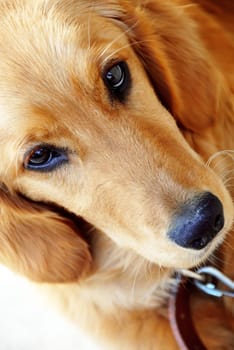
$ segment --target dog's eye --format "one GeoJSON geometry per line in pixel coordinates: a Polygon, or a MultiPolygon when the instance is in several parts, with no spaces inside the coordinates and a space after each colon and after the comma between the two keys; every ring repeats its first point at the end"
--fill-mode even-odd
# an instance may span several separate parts
{"type": "Polygon", "coordinates": [[[68,161],[67,152],[63,149],[53,147],[55,146],[45,145],[40,145],[38,146],[37,146],[27,153],[26,158],[25,156],[24,166],[26,169],[46,172],[48,171],[52,171],[63,163],[68,161]]]}
{"type": "Polygon", "coordinates": [[[103,79],[105,84],[109,91],[110,95],[112,99],[117,99],[121,102],[124,102],[130,89],[131,83],[131,78],[128,66],[126,62],[122,61],[114,65],[110,68],[106,69],[103,75],[103,79]]]}

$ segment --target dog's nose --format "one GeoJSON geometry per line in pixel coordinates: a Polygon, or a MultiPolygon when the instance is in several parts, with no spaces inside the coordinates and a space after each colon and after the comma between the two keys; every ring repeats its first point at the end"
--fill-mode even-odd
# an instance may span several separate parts
{"type": "Polygon", "coordinates": [[[198,250],[204,248],[217,234],[224,226],[224,216],[222,204],[218,198],[209,192],[204,192],[204,193],[195,197],[184,205],[179,213],[174,218],[169,233],[169,238],[179,245],[185,248],[195,249],[198,250]]]}

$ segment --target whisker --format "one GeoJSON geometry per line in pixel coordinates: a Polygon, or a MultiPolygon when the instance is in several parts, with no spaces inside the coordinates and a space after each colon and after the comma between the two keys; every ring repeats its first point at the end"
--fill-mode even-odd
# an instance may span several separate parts
{"type": "Polygon", "coordinates": [[[151,262],[147,262],[145,266],[146,273],[146,277],[149,276],[149,279],[152,279],[152,275],[153,277],[152,272],[152,263],[151,262]]]}
{"type": "Polygon", "coordinates": [[[105,47],[100,56],[106,55],[105,54],[114,43],[116,42],[122,37],[128,33],[133,29],[135,28],[138,23],[138,19],[133,25],[123,32],[122,32],[105,47]]]}
{"type": "Polygon", "coordinates": [[[234,179],[234,177],[232,176],[230,177],[225,179],[224,181],[224,185],[230,188],[231,186],[231,189],[234,185],[232,182],[234,179]]]}
{"type": "Polygon", "coordinates": [[[210,157],[206,163],[207,166],[211,166],[210,165],[214,159],[215,159],[220,156],[224,156],[222,155],[228,156],[232,158],[233,161],[234,159],[234,150],[221,150],[223,151],[219,151],[215,153],[210,157]]]}
{"type": "Polygon", "coordinates": [[[134,274],[134,276],[131,289],[131,298],[134,299],[135,290],[136,286],[136,283],[138,275],[138,270],[136,270],[134,274]]]}
{"type": "Polygon", "coordinates": [[[234,250],[234,248],[226,239],[223,244],[229,249],[232,250],[234,250]]]}
{"type": "Polygon", "coordinates": [[[106,57],[105,58],[103,62],[104,64],[111,59],[111,57],[115,56],[118,52],[126,48],[131,47],[147,42],[153,42],[153,40],[145,40],[143,41],[137,41],[133,43],[129,43],[117,49],[110,54],[106,57]]]}
{"type": "Polygon", "coordinates": [[[194,3],[192,3],[190,4],[178,5],[178,7],[183,9],[186,8],[184,9],[194,7],[198,7],[198,5],[194,3]]]}

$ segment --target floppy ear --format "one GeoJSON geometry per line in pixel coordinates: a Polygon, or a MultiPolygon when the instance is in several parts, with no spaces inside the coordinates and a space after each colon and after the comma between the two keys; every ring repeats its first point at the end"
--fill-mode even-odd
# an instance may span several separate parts
{"type": "Polygon", "coordinates": [[[17,195],[11,194],[5,190],[0,189],[0,262],[12,269],[26,276],[32,280],[39,282],[55,282],[55,283],[75,281],[87,273],[91,265],[91,256],[86,242],[82,239],[73,222],[68,219],[62,217],[48,209],[45,209],[38,204],[32,203],[17,195]]]}
{"type": "Polygon", "coordinates": [[[175,118],[180,126],[193,131],[198,131],[203,129],[212,125],[217,115],[219,77],[208,51],[204,47],[198,35],[198,29],[196,25],[186,12],[190,10],[185,7],[176,7],[163,1],[145,1],[140,5],[133,6],[127,1],[119,0],[120,6],[115,9],[107,11],[106,16],[112,17],[124,30],[130,41],[133,44],[132,47],[138,55],[161,102],[175,118]]]}

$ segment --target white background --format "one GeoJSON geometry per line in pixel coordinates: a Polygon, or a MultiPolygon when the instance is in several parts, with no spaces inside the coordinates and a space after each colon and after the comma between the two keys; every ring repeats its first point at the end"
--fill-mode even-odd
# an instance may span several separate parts
{"type": "Polygon", "coordinates": [[[0,350],[97,350],[73,324],[63,318],[53,310],[48,307],[33,290],[28,282],[22,278],[14,274],[0,265],[0,350]]]}

